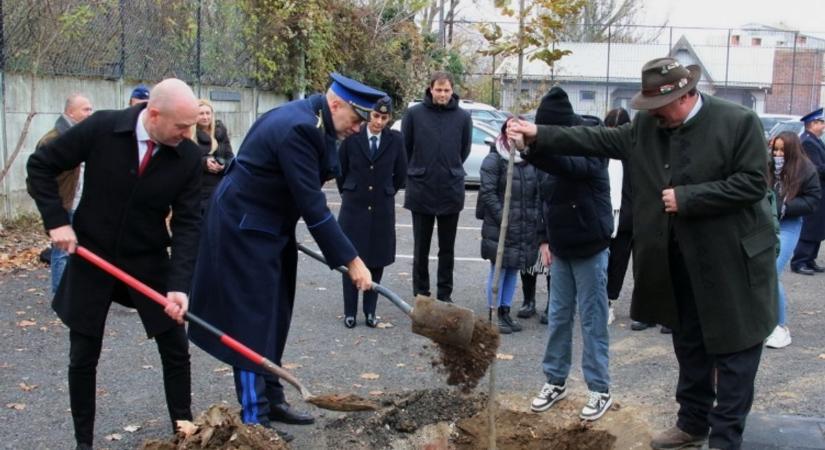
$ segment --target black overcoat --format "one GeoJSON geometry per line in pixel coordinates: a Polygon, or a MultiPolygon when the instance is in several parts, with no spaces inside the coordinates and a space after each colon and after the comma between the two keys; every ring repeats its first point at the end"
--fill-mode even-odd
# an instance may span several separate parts
{"type": "MultiPolygon", "coordinates": [[[[174,147],[160,145],[142,176],[138,177],[138,150],[135,129],[139,114],[146,105],[142,104],[121,111],[99,111],[51,142],[37,149],[28,160],[28,191],[35,201],[48,230],[69,224],[68,214],[61,204],[55,179],[58,174],[85,162],[83,193],[74,215],[72,225],[80,244],[162,293],[169,291],[188,292],[196,254],[200,221],[199,196],[201,172],[199,147],[188,139],[174,147]],[[170,229],[165,222],[171,211],[170,229]]],[[[53,302],[53,308],[64,323],[73,331],[92,336],[102,336],[106,317],[115,289],[116,280],[76,255],[72,255],[53,302]]],[[[118,302],[136,307],[148,335],[152,337],[176,325],[159,306],[134,290],[128,289],[128,298],[114,298],[118,302]]]]}
{"type": "MultiPolygon", "coordinates": [[[[818,206],[814,212],[804,217],[802,230],[800,236],[800,240],[813,241],[817,242],[825,240],[825,194],[819,198],[818,206]]],[[[825,187],[825,144],[817,137],[806,130],[801,136],[801,140],[803,149],[815,168],[819,178],[819,184],[825,187]]]]}
{"type": "MultiPolygon", "coordinates": [[[[358,254],[328,208],[322,185],[338,168],[335,132],[329,108],[324,95],[314,95],[305,99],[289,102],[262,115],[251,127],[235,158],[211,198],[205,218],[193,283],[190,306],[192,312],[272,361],[279,365],[287,338],[295,296],[297,267],[297,247],[295,230],[299,217],[303,219],[331,268],[351,262],[358,254]]],[[[210,354],[230,365],[258,373],[265,370],[223,345],[219,340],[199,327],[190,327],[189,334],[191,341],[210,354]]]]}
{"type": "Polygon", "coordinates": [[[466,173],[463,164],[471,152],[473,125],[470,113],[459,107],[459,98],[455,93],[447,105],[436,105],[428,88],[423,102],[408,109],[402,121],[402,131],[408,163],[404,207],[415,213],[434,215],[458,214],[463,208],[465,196],[464,180],[466,173]]]}
{"type": "Polygon", "coordinates": [[[341,172],[336,181],[342,198],[342,203],[338,218],[339,224],[350,239],[367,267],[377,268],[386,266],[394,262],[396,246],[395,231],[395,194],[403,187],[406,176],[406,160],[401,133],[394,130],[384,129],[381,134],[377,154],[372,158],[366,127],[358,133],[345,140],[339,150],[341,172]]]}

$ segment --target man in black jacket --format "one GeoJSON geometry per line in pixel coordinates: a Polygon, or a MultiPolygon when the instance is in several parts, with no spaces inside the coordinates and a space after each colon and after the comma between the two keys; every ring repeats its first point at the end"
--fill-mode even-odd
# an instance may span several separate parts
{"type": "Polygon", "coordinates": [[[28,161],[28,192],[35,200],[53,245],[72,254],[52,305],[57,314],[70,330],[69,394],[78,450],[92,448],[95,407],[95,379],[106,317],[112,300],[137,309],[149,337],[155,338],[161,358],[167,405],[174,426],[175,420],[191,420],[191,385],[188,343],[182,320],[188,306],[188,296],[198,241],[200,215],[198,207],[201,171],[199,148],[190,138],[198,113],[197,102],[190,88],[179,79],[166,79],[153,89],[149,102],[118,111],[99,111],[54,140],[37,149],[28,161]],[[77,245],[81,244],[168,297],[170,305],[164,310],[150,300],[74,254],[77,245]],[[71,222],[58,194],[56,176],[85,162],[84,187],[82,197],[71,222]],[[171,237],[165,221],[171,212],[171,237]]]}
{"type": "Polygon", "coordinates": [[[472,142],[472,120],[470,114],[459,107],[459,98],[453,91],[453,81],[451,75],[445,72],[435,72],[432,77],[423,102],[409,109],[402,123],[402,130],[408,162],[406,190],[404,207],[412,212],[414,240],[413,273],[413,294],[430,296],[429,263],[429,253],[434,223],[438,222],[438,237],[439,247],[436,298],[452,303],[454,255],[455,240],[459,215],[464,206],[464,178],[466,174],[462,165],[469,155],[472,142]]]}
{"type": "MultiPolygon", "coordinates": [[[[542,189],[546,229],[545,238],[540,247],[546,263],[550,262],[549,252],[553,256],[549,297],[548,329],[549,333],[542,365],[547,381],[531,404],[531,410],[538,412],[545,411],[567,395],[566,381],[570,373],[572,354],[572,330],[578,308],[582,329],[582,370],[589,392],[588,400],[579,417],[585,420],[597,420],[611,407],[609,364],[608,303],[606,293],[608,250],[613,225],[607,158],[553,155],[553,164],[548,164],[547,186],[542,189]]],[[[536,114],[536,124],[570,126],[583,124],[581,118],[574,113],[565,91],[555,86],[543,98],[536,114]]]]}

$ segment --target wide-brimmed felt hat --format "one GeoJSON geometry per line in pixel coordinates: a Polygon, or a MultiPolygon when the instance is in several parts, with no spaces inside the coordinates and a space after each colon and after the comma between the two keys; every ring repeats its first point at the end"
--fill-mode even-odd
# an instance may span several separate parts
{"type": "Polygon", "coordinates": [[[697,65],[684,66],[673,57],[664,57],[649,61],[642,67],[641,90],[631,100],[631,105],[634,109],[641,110],[657,109],[672,102],[688,92],[698,84],[701,74],[701,68],[697,65]]]}
{"type": "Polygon", "coordinates": [[[555,86],[542,98],[535,115],[535,124],[540,125],[550,125],[571,126],[580,125],[582,121],[580,116],[575,113],[569,100],[568,95],[562,88],[555,86]]]}

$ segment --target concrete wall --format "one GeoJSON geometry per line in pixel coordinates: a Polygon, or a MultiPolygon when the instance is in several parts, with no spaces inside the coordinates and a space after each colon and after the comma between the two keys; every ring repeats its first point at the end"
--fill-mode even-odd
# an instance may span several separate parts
{"type": "MultiPolygon", "coordinates": [[[[120,80],[111,80],[53,77],[44,77],[35,79],[34,117],[20,153],[12,163],[9,173],[0,184],[0,219],[4,220],[35,211],[34,203],[25,191],[25,164],[37,141],[52,128],[63,109],[65,99],[70,93],[79,92],[89,96],[95,110],[126,108],[129,95],[136,83],[126,83],[120,80]]],[[[212,101],[216,111],[216,117],[226,123],[233,147],[237,151],[248,129],[258,115],[286,101],[285,97],[268,92],[262,92],[257,89],[215,86],[203,86],[195,89],[196,94],[207,99],[212,91],[221,91],[239,94],[239,101],[212,101]]],[[[32,86],[30,77],[13,74],[2,74],[2,106],[0,116],[0,167],[4,167],[15,148],[30,110],[32,86]]]]}

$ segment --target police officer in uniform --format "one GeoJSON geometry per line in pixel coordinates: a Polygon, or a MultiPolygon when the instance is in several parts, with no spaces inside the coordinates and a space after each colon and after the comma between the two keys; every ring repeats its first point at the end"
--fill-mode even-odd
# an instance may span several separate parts
{"type": "MultiPolygon", "coordinates": [[[[790,265],[793,272],[806,275],[812,275],[825,272],[825,267],[819,266],[816,262],[822,240],[825,240],[825,196],[821,196],[819,206],[812,214],[804,217],[800,238],[796,246],[790,265]]],[[[825,130],[825,114],[822,107],[800,118],[804,124],[805,130],[800,136],[801,143],[804,151],[817,170],[820,184],[825,186],[825,146],[820,138],[825,130]]]]}
{"type": "MultiPolygon", "coordinates": [[[[212,196],[204,223],[191,294],[191,311],[272,361],[280,365],[290,325],[296,288],[297,254],[295,228],[299,217],[303,219],[331,268],[346,264],[353,284],[360,290],[370,289],[371,277],[369,271],[327,207],[322,185],[338,173],[337,142],[359,132],[375,103],[384,93],[337,74],[331,74],[332,82],[327,92],[287,103],[264,114],[252,125],[236,157],[226,170],[226,174],[212,196]]],[[[198,327],[189,330],[191,341],[213,356],[234,367],[235,384],[244,423],[269,425],[270,421],[298,424],[314,423],[313,416],[295,410],[287,403],[280,382],[259,367],[223,345],[213,336],[198,327]]]]}
{"type": "MultiPolygon", "coordinates": [[[[392,100],[385,96],[376,103],[370,115],[370,121],[364,129],[344,141],[339,152],[341,173],[337,181],[342,200],[338,221],[369,269],[373,280],[380,283],[384,268],[394,262],[396,245],[395,232],[395,194],[403,187],[406,175],[406,159],[401,132],[386,128],[392,116],[392,100]]],[[[344,324],[348,329],[356,326],[358,291],[347,275],[343,275],[344,324]]],[[[377,324],[376,311],[377,293],[371,290],[363,292],[363,308],[366,326],[374,328],[377,324]]]]}

